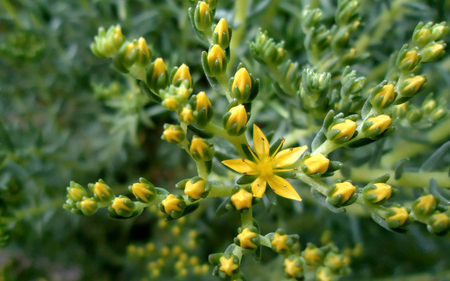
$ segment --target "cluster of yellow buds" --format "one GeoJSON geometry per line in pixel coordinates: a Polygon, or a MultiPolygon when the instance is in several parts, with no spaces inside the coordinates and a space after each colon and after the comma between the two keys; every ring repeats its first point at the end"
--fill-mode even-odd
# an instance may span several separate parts
{"type": "Polygon", "coordinates": [[[269,239],[271,246],[272,250],[280,254],[284,255],[290,253],[291,248],[298,242],[299,236],[295,234],[288,235],[283,229],[279,228],[273,233],[269,233],[265,236],[269,239]]]}
{"type": "Polygon", "coordinates": [[[202,198],[208,197],[207,196],[212,187],[210,182],[206,181],[200,177],[197,176],[190,179],[187,179],[183,180],[176,184],[176,188],[182,190],[184,190],[184,193],[189,196],[188,197],[189,201],[193,202],[202,198]]]}
{"type": "Polygon", "coordinates": [[[145,39],[142,37],[131,42],[125,42],[121,47],[117,55],[114,59],[115,66],[118,70],[124,73],[128,73],[129,72],[134,75],[138,79],[144,81],[146,77],[146,68],[150,62],[151,58],[151,53],[148,47],[145,39]]]}
{"type": "Polygon", "coordinates": [[[81,215],[83,214],[88,216],[94,214],[98,209],[98,201],[93,198],[89,198],[86,191],[84,187],[77,183],[72,181],[67,189],[68,194],[67,195],[68,198],[63,206],[63,208],[75,214],[81,215]]]}
{"type": "Polygon", "coordinates": [[[218,253],[209,255],[208,259],[210,264],[214,266],[213,275],[223,278],[231,277],[231,280],[236,280],[240,273],[239,268],[240,270],[240,261],[238,257],[230,252],[226,252],[224,253],[218,253]]]}
{"type": "Polygon", "coordinates": [[[356,191],[358,186],[354,186],[350,180],[345,182],[339,181],[331,185],[327,193],[328,197],[328,201],[331,205],[338,206],[344,206],[352,204],[356,201],[357,197],[356,191]]]}
{"type": "Polygon", "coordinates": [[[423,47],[433,41],[439,40],[441,38],[449,31],[449,27],[447,26],[445,22],[434,24],[430,22],[424,25],[421,21],[416,27],[413,33],[413,41],[418,47],[423,47]]]}
{"type": "Polygon", "coordinates": [[[334,276],[344,275],[348,274],[350,270],[347,263],[346,264],[344,255],[340,254],[338,248],[332,244],[327,245],[319,248],[312,243],[308,243],[304,251],[302,251],[301,255],[303,259],[306,266],[311,269],[316,269],[316,277],[320,280],[333,280],[334,276]]]}
{"type": "Polygon", "coordinates": [[[111,58],[115,56],[121,47],[125,40],[125,38],[122,33],[120,24],[115,26],[111,26],[106,32],[102,26],[98,30],[98,35],[94,37],[94,43],[92,43],[90,47],[92,52],[98,57],[103,58],[111,58]]]}

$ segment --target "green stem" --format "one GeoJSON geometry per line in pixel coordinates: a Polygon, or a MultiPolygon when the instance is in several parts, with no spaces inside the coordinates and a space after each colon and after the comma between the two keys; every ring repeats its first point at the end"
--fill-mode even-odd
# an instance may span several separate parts
{"type": "Polygon", "coordinates": [[[50,209],[57,208],[61,208],[62,204],[63,206],[64,200],[62,199],[57,199],[52,201],[48,204],[42,204],[35,207],[30,208],[18,211],[14,214],[14,217],[0,217],[0,222],[3,223],[8,223],[17,222],[22,220],[27,217],[35,217],[41,214],[50,209]]]}
{"type": "Polygon", "coordinates": [[[272,246],[270,242],[269,238],[265,237],[266,236],[259,235],[260,239],[260,244],[266,247],[271,248],[272,246]]]}
{"type": "Polygon", "coordinates": [[[213,185],[207,197],[207,198],[214,197],[227,197],[231,196],[232,189],[234,188],[234,185],[228,186],[217,185],[213,185]]]}
{"type": "MultiPolygon", "coordinates": [[[[404,172],[401,178],[397,179],[391,177],[388,183],[395,186],[413,187],[420,188],[428,186],[431,178],[435,179],[441,188],[450,188],[450,179],[447,172],[426,172],[422,173],[414,172],[404,172]]],[[[348,178],[352,179],[353,181],[366,182],[371,179],[373,179],[382,175],[387,174],[394,175],[396,171],[385,169],[373,169],[366,166],[360,167],[353,167],[351,170],[351,174],[348,178]]],[[[336,171],[335,175],[330,178],[338,179],[347,178],[342,175],[340,171],[336,171]]]]}
{"type": "Polygon", "coordinates": [[[198,174],[198,176],[207,181],[208,179],[208,174],[205,163],[204,161],[199,161],[195,160],[198,174]]]}
{"type": "Polygon", "coordinates": [[[237,28],[233,31],[232,38],[230,44],[230,50],[231,50],[229,63],[228,64],[229,66],[233,66],[236,59],[237,53],[236,55],[236,50],[241,44],[246,28],[247,12],[249,4],[247,0],[240,0],[235,2],[235,9],[234,24],[237,28]]]}
{"type": "Polygon", "coordinates": [[[240,155],[242,157],[246,157],[241,145],[243,144],[247,144],[247,141],[245,137],[245,133],[239,136],[229,136],[227,132],[221,127],[220,127],[212,122],[209,122],[205,128],[208,132],[215,134],[217,136],[227,140],[228,141],[234,146],[240,155]]]}
{"type": "Polygon", "coordinates": [[[247,213],[241,213],[241,219],[242,227],[247,228],[253,226],[253,219],[252,212],[252,208],[250,207],[247,213]]]}
{"type": "Polygon", "coordinates": [[[229,103],[233,100],[228,89],[228,83],[229,79],[225,72],[223,74],[216,77],[217,81],[219,82],[222,89],[225,94],[227,99],[229,103]]]}
{"type": "Polygon", "coordinates": [[[327,155],[336,149],[341,147],[343,145],[339,144],[338,144],[332,141],[327,140],[315,150],[310,155],[321,154],[327,155]]]}

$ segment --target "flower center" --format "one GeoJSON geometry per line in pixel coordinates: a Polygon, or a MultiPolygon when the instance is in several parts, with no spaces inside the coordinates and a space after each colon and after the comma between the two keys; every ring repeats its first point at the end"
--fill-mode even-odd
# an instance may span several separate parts
{"type": "Polygon", "coordinates": [[[259,164],[258,162],[258,170],[260,171],[260,175],[261,177],[270,176],[273,174],[273,169],[274,163],[272,159],[273,158],[267,157],[266,158],[261,160],[259,164]]]}

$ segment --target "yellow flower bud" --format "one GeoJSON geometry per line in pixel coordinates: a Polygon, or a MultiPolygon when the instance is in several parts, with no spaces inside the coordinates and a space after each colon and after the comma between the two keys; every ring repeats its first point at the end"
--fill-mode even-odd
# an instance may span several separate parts
{"type": "Polygon", "coordinates": [[[396,212],[395,213],[395,214],[391,216],[386,219],[387,222],[392,224],[394,221],[398,221],[400,223],[399,227],[400,226],[404,225],[408,218],[409,218],[409,214],[407,209],[403,207],[391,207],[390,209],[396,212]]]}
{"type": "Polygon", "coordinates": [[[207,57],[207,59],[210,69],[213,69],[214,64],[217,60],[219,63],[219,69],[222,70],[223,66],[223,61],[225,58],[225,54],[221,47],[220,46],[216,44],[209,50],[207,57]]]}
{"type": "Polygon", "coordinates": [[[319,249],[316,247],[310,247],[310,246],[306,248],[302,254],[304,259],[307,263],[308,264],[313,265],[319,263],[322,259],[321,255],[319,253],[319,249]]]}
{"type": "Polygon", "coordinates": [[[258,234],[249,230],[248,228],[245,228],[237,237],[240,243],[240,247],[244,248],[245,249],[253,249],[257,247],[251,240],[252,239],[258,236],[258,234]]]}
{"type": "Polygon", "coordinates": [[[418,76],[411,77],[404,80],[401,84],[407,85],[401,88],[400,87],[400,91],[401,95],[405,96],[410,97],[417,93],[424,83],[425,83],[426,79],[422,76],[418,75],[418,76]]]}
{"type": "Polygon", "coordinates": [[[161,76],[161,74],[165,73],[167,69],[162,58],[156,58],[154,62],[154,67],[152,77],[152,79],[156,79],[161,76]]]}
{"type": "Polygon", "coordinates": [[[179,114],[180,120],[185,123],[191,123],[194,119],[193,110],[187,107],[183,107],[182,111],[179,114]]]}
{"type": "Polygon", "coordinates": [[[411,50],[405,53],[403,58],[398,65],[398,67],[402,70],[406,71],[410,71],[416,66],[419,61],[417,50],[411,50]]]}
{"type": "Polygon", "coordinates": [[[220,260],[220,265],[219,270],[225,273],[226,275],[231,276],[235,270],[239,268],[239,265],[235,263],[234,262],[234,255],[231,255],[228,259],[224,256],[220,257],[219,262],[220,260]]]}
{"type": "Polygon", "coordinates": [[[394,84],[388,84],[386,85],[384,85],[380,91],[375,95],[374,100],[379,98],[382,97],[381,106],[382,107],[383,107],[387,104],[391,103],[395,98],[394,84]]]}
{"type": "Polygon", "coordinates": [[[175,195],[171,194],[170,194],[165,198],[167,199],[162,200],[162,204],[166,213],[169,214],[173,211],[180,211],[182,210],[178,205],[182,200],[175,197],[175,195]]]}
{"type": "Polygon", "coordinates": [[[298,273],[302,271],[303,271],[303,266],[301,262],[298,258],[295,257],[291,260],[290,258],[286,258],[284,261],[284,270],[287,275],[291,278],[296,278],[298,273]]]}
{"type": "Polygon", "coordinates": [[[379,116],[369,118],[365,123],[372,122],[374,123],[366,130],[369,132],[370,132],[378,128],[379,128],[379,130],[378,135],[382,134],[390,125],[392,120],[390,116],[388,115],[377,115],[379,116]]]}
{"type": "Polygon", "coordinates": [[[170,97],[167,97],[163,100],[162,105],[168,109],[174,111],[177,109],[178,105],[178,99],[172,96],[168,96],[170,97]]]}
{"type": "Polygon", "coordinates": [[[154,195],[153,192],[146,188],[149,184],[145,183],[134,183],[131,188],[131,190],[134,196],[139,197],[142,201],[147,202],[149,202],[148,198],[147,200],[147,195],[154,195]]]}
{"type": "Polygon", "coordinates": [[[233,91],[237,85],[239,91],[242,99],[244,96],[244,94],[246,86],[248,85],[251,90],[252,85],[250,76],[246,68],[242,67],[236,73],[232,84],[231,91],[233,91]]]}
{"type": "Polygon", "coordinates": [[[206,184],[204,180],[199,180],[194,183],[190,180],[186,182],[186,183],[184,191],[186,195],[187,195],[194,199],[200,199],[202,194],[205,192],[205,186],[206,184]]]}
{"type": "Polygon", "coordinates": [[[356,191],[356,187],[352,184],[349,182],[344,182],[342,183],[337,183],[335,188],[334,191],[330,197],[335,197],[339,195],[340,194],[342,195],[341,204],[347,202],[356,191]]]}
{"type": "Polygon", "coordinates": [[[212,159],[214,150],[213,150],[207,142],[201,138],[197,137],[194,137],[191,142],[190,148],[190,152],[193,157],[198,159],[199,160],[208,161],[212,159]]]}
{"type": "Polygon", "coordinates": [[[322,154],[317,154],[313,155],[304,161],[304,163],[307,167],[306,174],[310,174],[309,175],[318,173],[321,174],[325,173],[328,169],[330,160],[322,154]]]}
{"type": "Polygon", "coordinates": [[[179,143],[184,140],[185,136],[185,134],[181,127],[173,125],[165,124],[164,126],[164,130],[162,138],[163,139],[170,143],[175,143],[175,144],[179,143]]]}
{"type": "Polygon", "coordinates": [[[211,102],[210,101],[206,95],[205,92],[201,91],[196,97],[197,106],[196,107],[196,111],[201,111],[199,110],[204,109],[207,111],[208,111],[208,107],[211,106],[211,102]]]}
{"type": "Polygon", "coordinates": [[[139,49],[138,61],[142,63],[144,65],[148,64],[148,63],[150,60],[150,51],[146,43],[146,40],[142,37],[141,37],[138,39],[137,46],[139,49]]]}
{"type": "Polygon", "coordinates": [[[239,210],[246,209],[244,208],[249,208],[252,206],[252,202],[253,196],[251,193],[244,189],[240,189],[240,190],[231,196],[231,201],[236,209],[239,210]]]}
{"type": "Polygon", "coordinates": [[[426,47],[422,52],[422,60],[425,62],[433,61],[433,60],[437,59],[445,48],[446,45],[443,43],[435,43],[430,46],[426,47]]]}
{"type": "Polygon", "coordinates": [[[450,226],[450,218],[448,214],[444,213],[436,213],[432,215],[432,219],[435,221],[431,224],[431,226],[436,228],[441,224],[442,224],[441,228],[445,230],[446,229],[450,226]]]}
{"type": "Polygon", "coordinates": [[[130,201],[131,200],[125,197],[123,198],[119,197],[116,197],[113,202],[112,206],[114,210],[118,213],[119,211],[119,209],[121,209],[125,211],[132,211],[132,209],[128,206],[126,205],[126,201],[130,201]]]}
{"type": "Polygon", "coordinates": [[[218,23],[215,28],[213,34],[218,37],[214,39],[214,43],[220,45],[222,49],[226,49],[229,45],[230,40],[229,29],[228,25],[224,17],[218,23]],[[217,31],[217,36],[216,34],[217,31]]]}
{"type": "Polygon", "coordinates": [[[92,212],[96,211],[95,210],[94,206],[96,205],[94,204],[97,204],[93,199],[89,198],[86,199],[81,201],[81,206],[87,209],[92,212]]]}
{"type": "MultiPolygon", "coordinates": [[[[200,21],[203,22],[204,20],[205,15],[208,11],[210,15],[211,13],[211,11],[208,4],[204,2],[200,2],[199,4],[200,14],[200,21]]],[[[200,28],[199,30],[201,30],[200,28]]]]}
{"type": "Polygon", "coordinates": [[[189,68],[186,64],[182,64],[176,71],[172,80],[172,84],[175,85],[176,85],[178,80],[182,81],[178,83],[180,83],[188,79],[190,87],[192,87],[192,80],[189,68]]]}
{"type": "Polygon", "coordinates": [[[331,127],[333,128],[330,129],[340,130],[340,131],[334,138],[334,140],[340,139],[344,137],[347,137],[347,140],[351,139],[355,133],[357,124],[353,121],[348,119],[343,123],[339,123],[331,127]]]}
{"type": "Polygon", "coordinates": [[[390,185],[383,183],[376,183],[373,185],[377,188],[375,189],[368,190],[366,194],[371,194],[376,196],[376,198],[372,201],[370,202],[375,203],[376,203],[381,201],[385,199],[389,199],[391,197],[392,193],[392,188],[390,185]]]}
{"type": "Polygon", "coordinates": [[[108,191],[107,186],[106,184],[100,182],[96,182],[94,186],[94,191],[93,189],[94,194],[95,194],[100,198],[102,198],[102,195],[106,195],[104,196],[109,197],[111,196],[111,193],[108,191]]]}
{"type": "Polygon", "coordinates": [[[238,132],[246,125],[248,120],[247,115],[247,113],[245,107],[241,104],[231,108],[229,111],[231,114],[226,124],[226,129],[228,130],[233,124],[237,124],[237,129],[236,131],[238,132]]]}
{"type": "Polygon", "coordinates": [[[283,250],[287,250],[289,248],[286,242],[287,242],[288,238],[288,235],[285,234],[281,235],[279,233],[275,233],[272,241],[271,242],[272,247],[275,247],[277,252],[279,252],[283,250]]]}

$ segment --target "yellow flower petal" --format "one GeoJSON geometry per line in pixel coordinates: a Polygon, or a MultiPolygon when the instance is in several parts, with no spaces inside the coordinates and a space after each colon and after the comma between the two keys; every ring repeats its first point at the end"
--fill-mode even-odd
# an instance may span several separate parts
{"type": "Polygon", "coordinates": [[[269,143],[266,137],[258,126],[254,125],[253,128],[254,129],[253,134],[254,149],[259,159],[261,159],[265,158],[269,156],[269,143]]]}
{"type": "Polygon", "coordinates": [[[275,167],[284,167],[289,166],[295,163],[305,151],[307,148],[307,146],[301,146],[303,147],[299,147],[287,149],[283,150],[280,152],[274,157],[275,167]]]}
{"type": "Polygon", "coordinates": [[[251,184],[253,193],[255,197],[263,198],[262,197],[264,193],[265,193],[267,181],[261,179],[261,177],[259,177],[251,184]]]}
{"type": "Polygon", "coordinates": [[[241,158],[243,159],[233,159],[222,161],[222,165],[223,164],[232,169],[240,173],[244,174],[253,175],[258,174],[257,165],[253,162],[247,159],[241,158]]]}
{"type": "Polygon", "coordinates": [[[302,200],[290,183],[285,179],[281,177],[274,175],[267,177],[267,181],[270,186],[274,191],[278,195],[289,199],[301,201],[302,200]]]}

